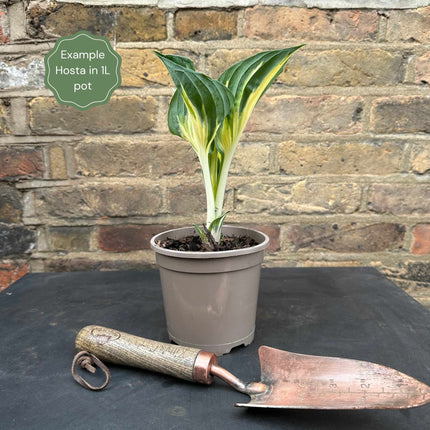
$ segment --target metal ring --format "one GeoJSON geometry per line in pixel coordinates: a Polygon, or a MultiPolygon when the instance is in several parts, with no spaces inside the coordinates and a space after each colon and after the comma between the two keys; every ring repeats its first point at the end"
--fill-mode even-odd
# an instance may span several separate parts
{"type": "Polygon", "coordinates": [[[110,382],[111,376],[110,372],[107,366],[93,354],[87,351],[81,351],[76,354],[73,360],[71,369],[72,375],[75,381],[85,388],[95,391],[99,391],[104,389],[110,382]],[[93,364],[97,365],[104,373],[106,377],[105,382],[101,386],[97,387],[90,384],[76,372],[76,366],[77,364],[86,369],[94,373],[95,369],[93,366],[93,364]]]}

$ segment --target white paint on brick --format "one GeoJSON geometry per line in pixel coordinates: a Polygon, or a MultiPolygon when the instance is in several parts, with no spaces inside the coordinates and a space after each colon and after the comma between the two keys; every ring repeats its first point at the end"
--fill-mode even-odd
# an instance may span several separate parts
{"type": "Polygon", "coordinates": [[[326,9],[349,9],[353,8],[384,9],[411,9],[430,5],[430,0],[56,0],[60,3],[78,3],[86,5],[119,6],[125,6],[129,5],[140,6],[149,6],[158,7],[162,9],[195,8],[208,8],[215,7],[220,8],[243,7],[248,7],[257,5],[290,6],[326,9]]]}
{"type": "Polygon", "coordinates": [[[19,67],[9,65],[4,62],[0,62],[0,89],[2,90],[14,88],[20,88],[24,87],[29,88],[44,88],[44,77],[45,69],[43,59],[34,59],[25,67],[19,67]]]}

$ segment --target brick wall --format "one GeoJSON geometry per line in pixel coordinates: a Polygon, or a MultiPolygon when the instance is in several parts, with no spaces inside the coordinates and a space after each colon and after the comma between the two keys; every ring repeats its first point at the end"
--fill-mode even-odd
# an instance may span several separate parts
{"type": "Polygon", "coordinates": [[[252,116],[233,163],[226,198],[229,222],[256,226],[269,234],[272,240],[265,266],[375,266],[424,303],[430,304],[430,20],[430,8],[425,1],[341,1],[221,0],[217,2],[152,0],[129,0],[129,7],[102,0],[58,3],[39,0],[0,2],[0,271],[0,289],[29,271],[145,269],[154,265],[154,256],[148,245],[150,236],[171,226],[181,226],[205,220],[205,197],[199,166],[189,145],[168,133],[166,114],[173,89],[169,76],[151,49],[190,56],[200,69],[214,77],[234,62],[258,51],[307,43],[290,61],[287,69],[261,101],[252,116]],[[109,37],[122,58],[122,84],[109,103],[83,112],[58,104],[43,84],[43,56],[52,48],[57,36],[69,35],[81,29],[109,37]],[[355,9],[341,9],[347,4],[355,9]]]}

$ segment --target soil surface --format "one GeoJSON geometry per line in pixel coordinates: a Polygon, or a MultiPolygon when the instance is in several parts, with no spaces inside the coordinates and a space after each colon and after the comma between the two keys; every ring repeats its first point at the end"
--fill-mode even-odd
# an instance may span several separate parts
{"type": "Polygon", "coordinates": [[[157,242],[157,245],[163,248],[172,250],[185,251],[207,252],[233,250],[247,248],[258,245],[258,243],[252,238],[248,236],[224,236],[215,249],[211,248],[209,244],[202,243],[200,236],[187,236],[180,239],[173,239],[169,238],[157,242]]]}

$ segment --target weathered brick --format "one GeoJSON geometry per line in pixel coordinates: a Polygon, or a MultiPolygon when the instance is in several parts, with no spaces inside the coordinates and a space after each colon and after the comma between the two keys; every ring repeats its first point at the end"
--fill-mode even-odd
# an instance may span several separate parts
{"type": "Polygon", "coordinates": [[[13,283],[19,279],[27,273],[29,269],[27,262],[24,260],[9,260],[5,261],[0,261],[0,291],[5,289],[13,283]]]}
{"type": "Polygon", "coordinates": [[[239,174],[243,175],[267,173],[270,168],[270,147],[261,143],[243,143],[238,145],[236,152],[233,158],[230,170],[231,174],[239,174]]]}
{"type": "Polygon", "coordinates": [[[7,223],[17,223],[21,221],[22,213],[22,205],[21,201],[20,194],[13,186],[5,184],[0,183],[0,222],[7,223]]]}
{"type": "Polygon", "coordinates": [[[24,178],[41,178],[43,175],[43,157],[41,148],[29,147],[7,146],[9,147],[0,147],[0,179],[13,180],[24,178]]]}
{"type": "Polygon", "coordinates": [[[209,70],[209,75],[214,78],[218,78],[225,70],[237,62],[263,51],[259,49],[218,49],[208,56],[207,62],[209,70]]]}
{"type": "MultiPolygon", "coordinates": [[[[401,54],[377,49],[358,49],[348,50],[342,49],[310,51],[305,49],[292,56],[288,62],[284,72],[280,74],[277,81],[292,86],[346,86],[395,84],[403,81],[405,72],[405,64],[401,54]]],[[[235,63],[259,52],[257,49],[218,49],[208,57],[209,75],[217,78],[222,72],[235,63]]]]}
{"type": "Polygon", "coordinates": [[[315,51],[303,50],[292,56],[288,63],[285,71],[279,76],[278,80],[292,86],[304,86],[308,87],[319,86],[350,86],[385,85],[401,83],[405,75],[405,63],[401,53],[385,51],[381,49],[358,49],[346,50],[335,49],[333,50],[321,50],[315,51]]]}
{"type": "MultiPolygon", "coordinates": [[[[206,198],[203,181],[199,184],[184,182],[177,186],[173,186],[167,189],[166,196],[167,208],[168,212],[177,215],[183,215],[192,216],[190,219],[190,223],[194,223],[201,224],[206,222],[206,198]]],[[[223,211],[233,211],[233,191],[231,188],[227,187],[224,198],[223,211]]]]}
{"type": "Polygon", "coordinates": [[[161,190],[159,186],[150,186],[138,183],[134,184],[110,182],[107,184],[90,184],[65,187],[40,189],[36,192],[35,201],[36,213],[42,216],[48,216],[74,218],[86,218],[106,216],[108,217],[125,216],[155,215],[160,212],[161,204],[161,190]]]}
{"type": "Polygon", "coordinates": [[[415,62],[415,83],[420,84],[430,84],[430,51],[417,58],[415,62]]]}
{"type": "Polygon", "coordinates": [[[416,173],[420,174],[424,174],[430,172],[430,149],[429,145],[417,145],[412,148],[411,154],[411,164],[412,170],[416,173]]]}
{"type": "Polygon", "coordinates": [[[49,248],[53,251],[62,251],[66,252],[77,251],[88,251],[90,248],[90,239],[92,228],[90,227],[75,226],[71,227],[67,226],[49,226],[49,248]]]}
{"type": "Polygon", "coordinates": [[[275,215],[325,213],[351,213],[356,211],[359,207],[361,195],[361,188],[356,184],[338,183],[334,184],[314,183],[306,181],[302,181],[295,184],[280,184],[258,183],[258,182],[237,187],[235,194],[235,212],[240,213],[267,213],[275,215]]]}
{"type": "Polygon", "coordinates": [[[268,246],[265,252],[275,252],[280,250],[280,225],[271,225],[249,224],[238,224],[242,226],[260,231],[264,233],[269,237],[270,241],[268,246]]]}
{"type": "Polygon", "coordinates": [[[281,171],[293,175],[328,174],[365,174],[382,175],[399,172],[403,151],[402,143],[388,142],[326,142],[300,143],[293,141],[289,141],[279,144],[279,160],[281,171]]]}
{"type": "Polygon", "coordinates": [[[418,255],[430,254],[430,224],[422,224],[416,226],[413,231],[414,238],[411,249],[411,253],[418,255]]]}
{"type": "Polygon", "coordinates": [[[45,272],[62,272],[85,271],[96,271],[141,270],[156,269],[156,265],[141,259],[133,260],[117,258],[114,260],[104,260],[81,257],[82,258],[64,258],[44,259],[43,263],[45,272]]]}
{"type": "Polygon", "coordinates": [[[150,240],[154,235],[170,229],[175,228],[175,226],[167,225],[153,225],[123,225],[101,226],[99,229],[99,235],[98,237],[100,248],[105,251],[118,252],[127,252],[139,250],[150,249],[150,240]]]}
{"type": "Polygon", "coordinates": [[[45,71],[43,57],[37,56],[24,56],[22,54],[18,55],[4,57],[0,59],[0,90],[13,89],[20,88],[25,89],[40,88],[44,88],[44,75],[45,71]]]}
{"type": "Polygon", "coordinates": [[[26,30],[25,19],[25,9],[26,5],[24,2],[12,0],[13,1],[8,1],[9,30],[10,41],[17,41],[24,40],[28,38],[26,30]]]}
{"type": "Polygon", "coordinates": [[[12,133],[11,132],[9,125],[9,115],[8,102],[3,99],[1,100],[0,101],[0,135],[8,134],[12,133]]]}
{"type": "Polygon", "coordinates": [[[426,214],[430,214],[430,184],[425,184],[416,183],[414,184],[375,184],[371,190],[368,209],[378,213],[385,213],[399,215],[426,214]]]}
{"type": "Polygon", "coordinates": [[[429,30],[430,26],[430,7],[426,7],[424,8],[406,10],[395,10],[391,11],[387,23],[387,41],[393,41],[420,42],[425,43],[430,41],[430,34],[429,30]]]}
{"type": "Polygon", "coordinates": [[[281,7],[255,7],[245,11],[245,34],[248,38],[271,39],[328,40],[351,41],[367,41],[376,39],[378,26],[378,17],[376,11],[345,10],[341,11],[330,11],[313,8],[313,9],[281,7]]]}
{"type": "Polygon", "coordinates": [[[423,305],[430,308],[430,296],[429,292],[430,282],[430,263],[426,262],[419,262],[403,261],[394,265],[389,266],[383,265],[378,261],[371,264],[379,269],[378,270],[390,279],[392,279],[395,284],[403,289],[415,299],[423,305]]]}
{"type": "Polygon", "coordinates": [[[396,280],[405,280],[417,283],[417,286],[430,287],[430,262],[419,262],[407,261],[403,260],[402,262],[394,266],[383,266],[378,268],[383,274],[396,280]]]}
{"type": "Polygon", "coordinates": [[[237,36],[237,11],[205,10],[178,10],[175,15],[175,35],[178,40],[192,40],[203,41],[212,40],[231,39],[237,36]]]}
{"type": "Polygon", "coordinates": [[[60,146],[52,146],[49,148],[50,170],[50,179],[65,179],[68,177],[67,173],[67,169],[65,157],[63,148],[60,146]]]}
{"type": "Polygon", "coordinates": [[[157,177],[165,175],[180,174],[193,175],[199,168],[197,157],[189,143],[173,141],[168,143],[130,142],[120,141],[99,143],[88,141],[75,146],[75,163],[78,174],[85,176],[152,176],[157,177]]]}
{"type": "Polygon", "coordinates": [[[199,214],[204,214],[206,207],[206,199],[203,184],[199,185],[185,183],[178,186],[167,189],[167,200],[169,208],[169,212],[180,215],[199,214]]]}
{"type": "Polygon", "coordinates": [[[9,29],[7,11],[5,6],[1,4],[0,9],[0,43],[4,44],[9,42],[9,29]]]}
{"type": "Polygon", "coordinates": [[[371,113],[371,127],[374,132],[379,133],[417,133],[421,132],[430,133],[430,97],[414,96],[394,96],[389,98],[388,97],[375,100],[372,104],[371,113]]]}
{"type": "Polygon", "coordinates": [[[334,224],[328,223],[303,225],[297,224],[290,225],[287,230],[288,242],[292,245],[292,250],[296,251],[302,249],[309,251],[319,250],[343,253],[358,253],[369,252],[392,251],[402,247],[405,233],[405,227],[399,224],[391,223],[366,224],[351,222],[352,223],[334,224]]]}
{"type": "Polygon", "coordinates": [[[76,4],[53,5],[47,8],[42,8],[38,5],[31,7],[27,10],[27,18],[29,26],[29,32],[32,37],[67,36],[81,30],[86,30],[93,34],[104,36],[117,42],[138,41],[157,41],[166,39],[166,26],[165,13],[161,10],[156,8],[122,7],[88,7],[76,4]]]}
{"type": "MultiPolygon", "coordinates": [[[[117,51],[122,60],[121,67],[121,77],[122,81],[121,85],[127,87],[142,87],[152,85],[156,85],[173,86],[173,82],[166,68],[158,57],[154,53],[152,49],[118,49],[117,51]]],[[[165,54],[171,54],[185,56],[196,62],[197,58],[196,54],[188,51],[168,49],[159,51],[165,54]]]]}
{"type": "Polygon", "coordinates": [[[35,236],[34,232],[25,228],[20,226],[16,227],[11,227],[7,225],[0,225],[0,257],[17,255],[21,255],[26,253],[30,251],[34,248],[35,244],[35,236]]]}
{"type": "Polygon", "coordinates": [[[12,98],[10,101],[11,123],[11,128],[15,136],[25,136],[29,134],[28,120],[27,115],[27,100],[24,98],[12,98]]]}
{"type": "Polygon", "coordinates": [[[119,133],[128,134],[146,131],[152,128],[155,124],[155,116],[156,102],[153,97],[123,96],[113,96],[107,104],[96,106],[85,111],[80,111],[71,106],[59,105],[54,98],[39,97],[34,99],[30,102],[30,126],[33,134],[76,134],[119,133]]]}
{"type": "Polygon", "coordinates": [[[362,127],[361,120],[361,115],[363,108],[363,103],[361,97],[324,96],[317,96],[313,97],[281,95],[283,96],[267,96],[262,98],[250,118],[246,130],[251,132],[294,133],[321,133],[354,134],[360,132],[362,127]]]}

